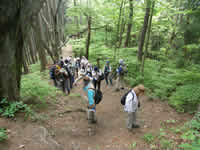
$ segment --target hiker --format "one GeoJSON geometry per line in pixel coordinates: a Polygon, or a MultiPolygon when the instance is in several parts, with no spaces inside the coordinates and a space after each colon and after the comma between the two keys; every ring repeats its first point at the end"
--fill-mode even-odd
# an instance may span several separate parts
{"type": "Polygon", "coordinates": [[[110,80],[110,85],[112,85],[111,71],[111,67],[109,61],[106,61],[106,65],[104,67],[104,73],[107,86],[109,83],[110,80]]]}
{"type": "Polygon", "coordinates": [[[52,65],[50,68],[50,73],[49,71],[50,77],[50,79],[52,79],[55,87],[59,86],[57,84],[56,78],[55,71],[57,68],[56,69],[56,64],[52,65]]]}
{"type": "Polygon", "coordinates": [[[92,77],[92,69],[93,71],[92,66],[89,62],[86,67],[86,74],[91,77],[92,77]]]}
{"type": "Polygon", "coordinates": [[[139,85],[135,87],[127,94],[125,101],[124,110],[126,113],[127,111],[127,128],[130,132],[133,128],[138,128],[141,127],[137,124],[136,123],[136,114],[138,107],[140,107],[139,97],[144,94],[145,90],[145,89],[143,85],[139,85]]]}
{"type": "Polygon", "coordinates": [[[88,102],[88,106],[87,115],[88,123],[90,124],[95,123],[97,122],[96,117],[96,106],[94,98],[95,94],[95,91],[93,83],[92,84],[93,78],[85,74],[87,73],[83,71],[85,70],[80,70],[79,74],[79,78],[77,79],[76,80],[74,83],[75,86],[76,84],[79,80],[83,79],[84,84],[83,89],[87,94],[88,102]]]}
{"type": "Polygon", "coordinates": [[[65,69],[64,67],[64,63],[59,63],[61,64],[57,65],[57,68],[55,72],[56,72],[56,77],[59,82],[60,82],[60,86],[61,86],[63,92],[66,93],[66,89],[69,95],[70,94],[69,81],[69,77],[68,73],[65,69]]]}
{"type": "MultiPolygon", "coordinates": [[[[73,76],[73,72],[71,71],[71,67],[69,63],[68,63],[64,65],[64,68],[68,75],[67,79],[65,80],[69,80],[67,82],[68,84],[66,85],[69,86],[72,90],[74,80],[73,76]]],[[[67,87],[67,88],[68,88],[69,87],[67,87]]]]}
{"type": "Polygon", "coordinates": [[[124,76],[127,72],[127,69],[125,64],[124,63],[123,59],[120,59],[119,61],[119,65],[117,69],[116,70],[117,73],[116,86],[115,90],[118,91],[121,89],[124,89],[124,76]]]}
{"type": "Polygon", "coordinates": [[[92,72],[92,77],[94,78],[93,81],[94,87],[96,91],[96,86],[99,88],[97,88],[99,91],[101,86],[101,82],[104,78],[104,75],[101,70],[102,69],[100,69],[96,66],[95,66],[92,72]]]}

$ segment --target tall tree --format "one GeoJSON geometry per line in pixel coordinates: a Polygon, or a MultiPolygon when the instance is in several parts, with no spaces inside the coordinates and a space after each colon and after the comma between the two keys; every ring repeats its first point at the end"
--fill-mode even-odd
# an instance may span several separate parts
{"type": "Polygon", "coordinates": [[[129,13],[129,19],[127,27],[127,33],[125,42],[124,47],[128,47],[130,39],[131,31],[132,27],[133,13],[133,0],[129,0],[129,10],[130,8],[129,13]]]}
{"type": "Polygon", "coordinates": [[[91,32],[91,24],[92,20],[91,16],[88,16],[88,31],[86,43],[86,57],[88,60],[89,56],[89,48],[90,44],[91,32]]]}
{"type": "Polygon", "coordinates": [[[142,59],[141,72],[141,73],[144,78],[144,70],[145,60],[148,50],[149,40],[151,32],[152,20],[154,11],[155,1],[155,0],[152,2],[151,14],[150,15],[150,19],[148,25],[147,38],[145,46],[145,51],[142,59]]]}
{"type": "Polygon", "coordinates": [[[149,16],[150,12],[151,0],[146,0],[146,10],[144,18],[144,21],[140,37],[138,51],[138,60],[141,61],[142,61],[143,52],[143,48],[145,40],[146,33],[148,26],[149,16]]]}

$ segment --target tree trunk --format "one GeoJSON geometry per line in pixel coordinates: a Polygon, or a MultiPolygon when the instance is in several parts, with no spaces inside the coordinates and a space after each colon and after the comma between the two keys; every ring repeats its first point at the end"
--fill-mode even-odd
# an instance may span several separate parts
{"type": "Polygon", "coordinates": [[[143,27],[141,33],[139,44],[138,53],[138,60],[141,61],[142,61],[143,52],[143,48],[145,40],[146,33],[148,25],[149,16],[150,10],[151,1],[149,0],[147,0],[146,13],[145,14],[143,27]]]}
{"type": "Polygon", "coordinates": [[[0,71],[0,99],[5,98],[10,101],[14,101],[19,99],[20,93],[19,94],[20,89],[21,73],[22,64],[22,60],[23,38],[22,32],[20,28],[19,26],[18,28],[17,21],[9,30],[9,31],[3,34],[0,34],[0,50],[1,48],[0,63],[1,68],[0,71]]]}
{"type": "Polygon", "coordinates": [[[125,27],[126,23],[124,19],[125,18],[122,19],[121,28],[119,40],[119,46],[118,46],[120,49],[122,42],[123,38],[123,34],[125,30],[125,27]]]}
{"type": "Polygon", "coordinates": [[[29,71],[28,66],[26,62],[25,53],[25,48],[23,51],[23,64],[24,74],[28,74],[29,71]]]}
{"type": "Polygon", "coordinates": [[[91,32],[91,16],[89,16],[88,19],[88,32],[86,44],[86,57],[88,60],[89,56],[89,48],[90,44],[91,32]]]}
{"type": "Polygon", "coordinates": [[[119,16],[117,26],[116,34],[116,38],[115,43],[116,41],[115,45],[114,54],[114,61],[116,58],[116,53],[118,45],[119,35],[120,24],[122,12],[123,7],[124,3],[124,0],[122,0],[120,6],[119,16]]]}
{"type": "Polygon", "coordinates": [[[147,38],[145,48],[145,50],[142,60],[141,72],[143,77],[144,77],[144,68],[145,60],[148,50],[149,40],[151,32],[151,28],[153,15],[154,11],[155,1],[153,1],[152,6],[152,8],[150,18],[148,25],[147,38]]]}
{"type": "Polygon", "coordinates": [[[132,26],[133,12],[133,0],[129,0],[129,6],[130,10],[129,15],[129,20],[127,28],[127,33],[125,42],[124,47],[128,47],[130,39],[130,37],[132,26]]]}
{"type": "MultiPolygon", "coordinates": [[[[79,30],[79,27],[78,16],[75,16],[74,18],[76,26],[77,26],[77,30],[79,30]]],[[[74,2],[74,7],[76,7],[77,6],[76,1],[77,0],[73,0],[74,2]]]]}
{"type": "Polygon", "coordinates": [[[36,37],[35,35],[36,39],[35,37],[38,52],[40,61],[41,63],[40,71],[43,72],[46,68],[47,61],[46,58],[46,54],[42,45],[41,41],[43,41],[42,28],[41,17],[42,16],[38,15],[38,28],[35,28],[35,31],[36,35],[35,33],[36,37]]]}

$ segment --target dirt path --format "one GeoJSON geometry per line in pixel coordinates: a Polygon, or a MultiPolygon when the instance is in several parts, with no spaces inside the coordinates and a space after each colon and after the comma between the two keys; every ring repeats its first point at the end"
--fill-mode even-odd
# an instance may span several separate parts
{"type": "MultiPolygon", "coordinates": [[[[37,125],[43,126],[46,128],[53,138],[56,141],[66,150],[128,150],[133,149],[129,146],[136,141],[136,146],[134,150],[143,150],[150,149],[148,144],[141,138],[147,133],[158,134],[161,127],[163,129],[163,122],[167,120],[175,120],[176,122],[172,124],[168,124],[164,127],[174,127],[181,125],[193,117],[187,114],[179,114],[166,103],[156,100],[151,101],[145,96],[141,98],[141,107],[138,113],[138,122],[142,127],[138,129],[135,129],[132,133],[128,132],[125,126],[125,118],[126,114],[123,112],[123,108],[120,102],[120,98],[128,89],[118,92],[113,92],[113,87],[107,86],[103,80],[102,84],[103,100],[97,107],[97,117],[98,121],[97,125],[88,125],[86,118],[85,107],[86,109],[85,100],[79,95],[84,95],[81,82],[77,86],[73,88],[71,96],[66,96],[60,97],[56,103],[50,106],[45,110],[41,110],[41,113],[45,113],[48,117],[46,121],[34,123],[30,122],[25,122],[21,119],[17,119],[17,121],[9,120],[0,117],[0,125],[3,125],[16,134],[10,135],[9,141],[3,144],[0,144],[0,150],[15,150],[20,144],[24,144],[26,150],[26,139],[23,138],[24,134],[23,129],[29,125],[34,129],[37,125]],[[95,136],[89,136],[88,131],[91,128],[95,130],[95,136]]],[[[65,57],[72,54],[72,46],[68,46],[63,49],[63,56],[65,57]]],[[[166,135],[170,137],[170,134],[166,135]]]]}

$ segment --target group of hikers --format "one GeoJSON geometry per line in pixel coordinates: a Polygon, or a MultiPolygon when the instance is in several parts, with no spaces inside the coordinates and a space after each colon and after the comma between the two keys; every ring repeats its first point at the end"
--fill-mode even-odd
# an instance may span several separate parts
{"type": "MultiPolygon", "coordinates": [[[[92,124],[97,122],[96,115],[96,106],[101,100],[103,95],[101,91],[101,81],[105,79],[107,85],[113,85],[113,75],[116,74],[116,78],[115,91],[119,91],[120,89],[124,90],[124,77],[127,72],[127,69],[123,59],[120,59],[117,68],[113,71],[109,61],[106,61],[105,65],[102,69],[96,65],[92,65],[84,56],[75,58],[71,56],[64,59],[61,56],[59,62],[51,66],[50,71],[50,77],[53,81],[54,85],[61,88],[64,93],[68,95],[73,87],[77,85],[80,80],[83,80],[83,89],[87,95],[88,105],[87,114],[88,124],[92,124]]],[[[121,99],[121,104],[124,105],[124,111],[127,112],[127,129],[131,130],[140,126],[136,124],[136,115],[137,109],[140,105],[138,97],[142,94],[144,94],[145,89],[143,85],[138,85],[126,93],[124,95],[121,99]]]]}

